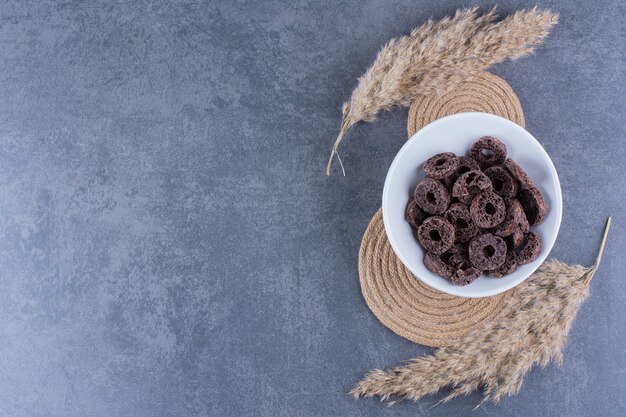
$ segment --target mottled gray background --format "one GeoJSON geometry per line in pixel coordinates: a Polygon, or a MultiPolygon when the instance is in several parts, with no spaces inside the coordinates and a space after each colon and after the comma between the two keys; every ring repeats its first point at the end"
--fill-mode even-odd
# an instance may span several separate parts
{"type": "MultiPolygon", "coordinates": [[[[379,204],[385,172],[405,139],[406,109],[397,109],[374,124],[356,126],[341,148],[349,176],[322,174],[340,119],[340,107],[382,44],[431,17],[439,18],[471,2],[356,0],[343,2],[276,1],[266,2],[14,1],[0,4],[0,359],[0,416],[308,416],[467,415],[480,398],[477,394],[430,410],[438,396],[388,409],[374,400],[355,401],[345,394],[366,370],[389,365],[431,351],[400,338],[378,323],[361,298],[357,274],[357,253],[361,236],[379,204]]],[[[561,12],[561,23],[534,56],[493,68],[516,89],[526,113],[527,129],[542,141],[560,173],[565,205],[562,229],[552,255],[567,262],[591,263],[605,219],[612,212],[615,221],[602,268],[572,330],[563,367],[532,370],[519,395],[471,414],[477,416],[623,416],[626,408],[626,285],[624,279],[625,93],[624,2],[540,2],[561,12]]],[[[501,7],[508,12],[528,5],[512,0],[501,7]]]]}

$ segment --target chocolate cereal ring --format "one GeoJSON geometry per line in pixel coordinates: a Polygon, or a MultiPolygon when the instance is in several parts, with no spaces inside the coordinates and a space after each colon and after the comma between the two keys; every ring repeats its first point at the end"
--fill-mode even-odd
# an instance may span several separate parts
{"type": "Polygon", "coordinates": [[[466,156],[457,156],[458,164],[457,168],[454,172],[450,177],[454,182],[458,177],[467,172],[472,171],[480,171],[480,166],[476,161],[470,157],[466,156]]]}
{"type": "Polygon", "coordinates": [[[487,233],[474,238],[470,243],[469,248],[469,259],[472,265],[480,270],[494,270],[500,267],[505,262],[506,258],[507,248],[506,244],[502,238],[489,233],[487,233]]]}
{"type": "Polygon", "coordinates": [[[454,285],[461,286],[468,285],[476,279],[481,275],[481,271],[476,268],[469,266],[468,268],[462,269],[457,269],[451,278],[451,280],[454,285]]]}
{"type": "Polygon", "coordinates": [[[506,203],[507,207],[507,211],[505,219],[500,225],[496,227],[493,233],[499,236],[503,237],[511,235],[518,229],[525,234],[529,229],[529,225],[525,214],[521,205],[517,199],[513,199],[506,203]]]}
{"type": "Polygon", "coordinates": [[[509,251],[506,256],[505,262],[498,268],[494,270],[487,271],[487,275],[493,278],[501,278],[514,272],[518,269],[518,265],[516,260],[516,256],[515,252],[509,251]]]}
{"type": "Polygon", "coordinates": [[[457,157],[459,163],[457,168],[453,174],[443,179],[442,182],[447,189],[451,190],[454,184],[458,177],[467,172],[474,170],[480,171],[480,167],[477,162],[470,157],[464,156],[457,157]]]}
{"type": "Polygon", "coordinates": [[[459,156],[458,159],[458,166],[454,174],[457,177],[467,172],[474,170],[480,170],[480,166],[475,160],[470,157],[464,156],[459,156]]]}
{"type": "Polygon", "coordinates": [[[441,255],[430,253],[432,252],[427,252],[424,257],[424,265],[432,272],[440,276],[447,278],[451,278],[453,274],[452,268],[443,260],[441,255]]]}
{"type": "Polygon", "coordinates": [[[532,180],[530,178],[524,171],[515,161],[510,158],[507,158],[503,165],[520,184],[522,188],[529,187],[533,186],[532,180]]]}
{"type": "Polygon", "coordinates": [[[418,206],[413,197],[411,197],[406,208],[405,217],[407,221],[411,226],[412,228],[417,229],[421,224],[427,217],[427,214],[422,210],[418,206]]]}
{"type": "Polygon", "coordinates": [[[494,165],[502,164],[506,160],[507,149],[505,144],[496,138],[489,136],[484,136],[472,144],[470,151],[470,156],[484,169],[494,165]]]}
{"type": "Polygon", "coordinates": [[[498,195],[491,191],[485,191],[476,196],[473,200],[470,207],[470,213],[475,225],[481,228],[490,228],[498,226],[505,219],[506,211],[506,206],[503,199],[498,195]]]}
{"type": "Polygon", "coordinates": [[[461,203],[452,203],[444,215],[449,222],[455,227],[455,238],[457,242],[467,242],[477,235],[479,231],[472,219],[468,207],[461,203]]]}
{"type": "Polygon", "coordinates": [[[530,232],[524,235],[524,240],[521,246],[517,250],[516,260],[519,265],[527,264],[535,260],[539,257],[542,247],[542,242],[539,236],[533,232],[530,232]]]}
{"type": "Polygon", "coordinates": [[[455,237],[454,227],[445,218],[438,216],[428,217],[419,227],[417,233],[420,244],[429,252],[436,254],[442,254],[448,250],[453,245],[455,237]]]}
{"type": "Polygon", "coordinates": [[[544,221],[547,211],[547,207],[544,199],[540,191],[532,185],[530,187],[522,189],[519,193],[518,198],[522,206],[527,219],[530,226],[535,226],[540,224],[544,221]]]}
{"type": "MultiPolygon", "coordinates": [[[[447,250],[447,253],[451,255],[454,254],[467,254],[468,252],[468,243],[461,243],[457,241],[447,250]]],[[[455,233],[456,235],[456,230],[455,233]]]]}
{"type": "Polygon", "coordinates": [[[457,156],[451,152],[443,152],[445,153],[440,153],[428,159],[423,165],[423,169],[427,176],[434,179],[442,179],[454,173],[458,166],[459,162],[457,156]]]}
{"type": "Polygon", "coordinates": [[[511,198],[515,197],[518,191],[518,184],[516,179],[506,169],[501,166],[492,166],[483,172],[492,180],[492,190],[504,198],[511,198]]]}
{"type": "Polygon", "coordinates": [[[452,196],[458,198],[463,203],[469,205],[472,201],[474,196],[482,191],[487,191],[492,189],[492,181],[484,173],[478,170],[472,170],[463,174],[456,180],[452,189],[452,196]]]}
{"type": "Polygon", "coordinates": [[[437,180],[427,178],[419,183],[416,187],[414,194],[414,198],[418,206],[427,213],[432,214],[443,214],[449,205],[450,199],[450,195],[443,185],[437,180]]]}
{"type": "Polygon", "coordinates": [[[466,255],[458,254],[454,254],[449,259],[447,263],[451,268],[452,272],[451,280],[454,285],[462,286],[467,285],[472,282],[481,275],[481,271],[474,267],[468,259],[466,255]]]}
{"type": "Polygon", "coordinates": [[[511,235],[507,236],[504,238],[507,245],[508,251],[512,251],[520,246],[523,242],[524,237],[524,233],[521,231],[519,227],[515,229],[515,230],[511,235]]]}

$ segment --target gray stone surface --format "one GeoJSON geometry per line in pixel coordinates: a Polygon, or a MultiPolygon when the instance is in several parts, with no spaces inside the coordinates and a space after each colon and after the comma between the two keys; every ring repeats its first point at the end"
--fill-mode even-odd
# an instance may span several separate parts
{"type": "MultiPolygon", "coordinates": [[[[364,372],[430,352],[401,338],[378,323],[360,295],[356,259],[361,236],[379,204],[385,172],[405,139],[406,109],[385,113],[377,123],[356,126],[341,148],[348,177],[322,174],[340,119],[340,107],[382,44],[431,17],[439,18],[471,2],[443,1],[349,1],[338,3],[298,1],[237,2],[49,1],[3,1],[0,11],[0,416],[284,416],[467,415],[480,398],[476,394],[430,410],[438,396],[390,409],[373,400],[354,401],[345,394],[364,372]]],[[[561,12],[561,23],[534,56],[493,68],[513,85],[524,107],[528,128],[547,148],[561,176],[565,205],[562,229],[552,255],[565,262],[591,263],[606,216],[612,212],[615,222],[603,265],[573,327],[562,368],[533,369],[519,395],[471,414],[477,416],[624,416],[626,407],[626,321],[624,175],[626,168],[624,2],[611,0],[596,2],[540,2],[561,12]]],[[[526,6],[522,1],[505,1],[502,10],[511,11],[526,6]]]]}

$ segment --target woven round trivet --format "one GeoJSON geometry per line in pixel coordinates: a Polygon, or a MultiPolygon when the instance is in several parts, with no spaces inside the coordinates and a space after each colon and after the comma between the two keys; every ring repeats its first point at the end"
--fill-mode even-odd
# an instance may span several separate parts
{"type": "Polygon", "coordinates": [[[525,123],[523,112],[518,98],[508,83],[501,78],[486,72],[484,72],[468,80],[449,93],[439,96],[421,96],[414,101],[409,110],[407,126],[408,137],[412,136],[417,130],[438,119],[453,114],[465,112],[483,112],[497,115],[508,119],[523,127],[525,123]]]}
{"type": "MultiPolygon", "coordinates": [[[[412,275],[395,255],[386,236],[382,218],[382,211],[378,210],[371,221],[362,239],[358,265],[362,292],[367,304],[377,318],[386,326],[399,335],[419,344],[435,347],[452,345],[477,324],[497,313],[503,300],[512,290],[496,296],[478,299],[470,299],[448,295],[430,287],[412,275]]],[[[509,85],[499,77],[485,72],[467,81],[449,93],[440,96],[420,97],[410,107],[408,121],[409,137],[426,124],[445,116],[462,112],[477,111],[495,114],[509,119],[524,127],[524,118],[519,100],[509,85]]]]}

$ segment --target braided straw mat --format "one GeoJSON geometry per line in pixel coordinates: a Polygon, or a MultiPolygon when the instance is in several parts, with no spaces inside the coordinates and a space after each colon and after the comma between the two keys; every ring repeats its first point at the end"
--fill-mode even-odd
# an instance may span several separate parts
{"type": "MultiPolygon", "coordinates": [[[[412,275],[395,255],[386,236],[382,218],[382,209],[379,209],[371,221],[362,239],[358,265],[362,292],[367,304],[377,318],[386,326],[399,335],[414,342],[431,347],[451,346],[470,329],[497,313],[503,301],[513,290],[491,297],[474,299],[452,296],[431,288],[412,275]]],[[[485,72],[468,80],[449,93],[439,96],[418,97],[410,106],[408,118],[408,137],[412,136],[417,130],[437,119],[456,113],[477,111],[495,114],[507,118],[523,127],[525,123],[519,99],[506,81],[492,74],[485,72]]]]}

